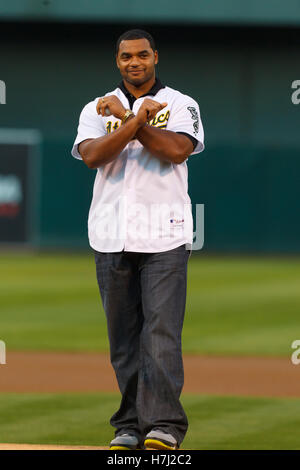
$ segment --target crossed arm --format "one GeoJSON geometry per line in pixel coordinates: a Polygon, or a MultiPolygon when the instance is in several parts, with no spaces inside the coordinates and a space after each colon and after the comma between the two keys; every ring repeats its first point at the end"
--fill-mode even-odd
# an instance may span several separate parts
{"type": "MultiPolygon", "coordinates": [[[[144,147],[153,155],[163,161],[179,164],[183,162],[193,151],[193,145],[189,138],[181,134],[174,132],[156,128],[147,124],[157,113],[167,105],[167,103],[159,103],[153,100],[145,99],[140,108],[136,116],[131,117],[120,127],[115,131],[104,136],[94,139],[87,139],[79,144],[79,151],[84,161],[89,168],[97,168],[114,160],[133,137],[137,138],[144,147]]],[[[105,103],[105,105],[98,103],[97,107],[99,114],[105,115],[105,109],[108,105],[111,114],[120,119],[124,116],[125,110],[118,98],[112,95],[105,103]]]]}

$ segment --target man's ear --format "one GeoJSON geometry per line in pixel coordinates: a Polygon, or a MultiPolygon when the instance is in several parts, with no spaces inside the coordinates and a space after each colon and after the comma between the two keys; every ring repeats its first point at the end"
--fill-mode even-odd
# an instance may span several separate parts
{"type": "Polygon", "coordinates": [[[155,66],[158,62],[158,51],[156,51],[158,50],[154,51],[155,62],[155,66]]]}

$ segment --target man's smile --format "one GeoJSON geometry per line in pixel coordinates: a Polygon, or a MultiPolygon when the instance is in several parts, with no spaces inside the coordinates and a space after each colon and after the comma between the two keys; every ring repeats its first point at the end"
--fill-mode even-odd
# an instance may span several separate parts
{"type": "Polygon", "coordinates": [[[142,69],[135,69],[127,71],[132,74],[138,74],[144,72],[144,70],[142,69]]]}

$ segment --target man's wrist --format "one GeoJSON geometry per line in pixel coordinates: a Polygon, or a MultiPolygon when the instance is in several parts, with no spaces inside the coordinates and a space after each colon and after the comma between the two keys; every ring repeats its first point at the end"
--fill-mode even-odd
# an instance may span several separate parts
{"type": "Polygon", "coordinates": [[[136,136],[141,131],[147,127],[149,127],[148,123],[146,122],[142,122],[144,123],[140,123],[136,133],[136,136]]]}
{"type": "Polygon", "coordinates": [[[126,109],[124,114],[121,120],[123,125],[124,124],[125,124],[128,119],[130,119],[130,118],[135,116],[132,110],[128,109],[126,109]]]}
{"type": "Polygon", "coordinates": [[[123,126],[122,124],[122,127],[128,127],[132,129],[134,133],[133,139],[137,137],[135,137],[136,133],[145,125],[142,121],[141,123],[140,119],[134,114],[132,114],[126,121],[125,125],[123,126]]]}
{"type": "Polygon", "coordinates": [[[134,120],[136,123],[138,127],[138,129],[140,129],[144,127],[144,126],[148,123],[143,120],[141,120],[141,119],[138,115],[134,115],[133,117],[134,118],[129,120],[134,120]]]}

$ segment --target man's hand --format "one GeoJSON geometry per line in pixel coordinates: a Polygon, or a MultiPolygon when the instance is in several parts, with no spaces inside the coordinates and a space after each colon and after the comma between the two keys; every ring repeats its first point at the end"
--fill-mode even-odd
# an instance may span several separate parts
{"type": "Polygon", "coordinates": [[[168,103],[165,102],[161,103],[151,99],[145,98],[136,116],[137,119],[140,124],[143,125],[152,120],[156,115],[159,111],[166,107],[168,103]]]}
{"type": "Polygon", "coordinates": [[[103,116],[103,117],[111,115],[113,115],[118,119],[122,120],[125,114],[126,110],[119,99],[114,95],[110,95],[99,99],[96,108],[98,114],[103,116]]]}

